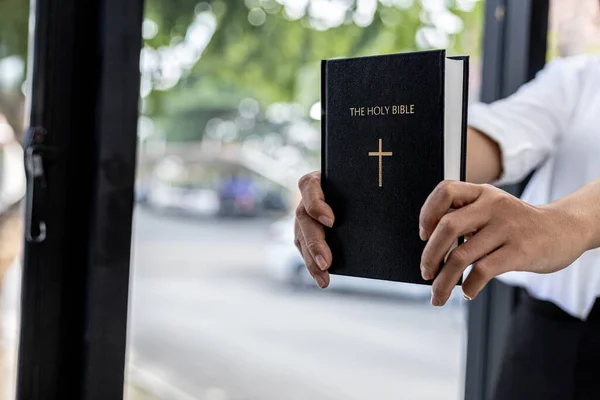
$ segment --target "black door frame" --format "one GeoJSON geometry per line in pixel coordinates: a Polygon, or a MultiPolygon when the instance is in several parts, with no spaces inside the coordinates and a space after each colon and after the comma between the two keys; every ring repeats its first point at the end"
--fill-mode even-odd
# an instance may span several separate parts
{"type": "Polygon", "coordinates": [[[21,301],[21,323],[17,378],[17,400],[97,399],[102,400],[123,399],[130,256],[140,77],[139,60],[142,42],[141,31],[144,0],[31,0],[32,22],[28,63],[28,131],[24,142],[28,179],[25,241],[21,301]]]}
{"type": "MultiPolygon", "coordinates": [[[[549,0],[485,0],[485,28],[483,48],[483,64],[481,100],[487,103],[506,97],[513,93],[524,83],[532,79],[546,63],[549,5],[549,0]]],[[[467,358],[465,392],[465,400],[490,400],[499,369],[507,331],[512,313],[518,301],[518,291],[498,281],[492,281],[484,291],[473,301],[469,303],[467,358]]],[[[521,184],[503,188],[516,195],[520,195],[527,180],[521,184]]]]}

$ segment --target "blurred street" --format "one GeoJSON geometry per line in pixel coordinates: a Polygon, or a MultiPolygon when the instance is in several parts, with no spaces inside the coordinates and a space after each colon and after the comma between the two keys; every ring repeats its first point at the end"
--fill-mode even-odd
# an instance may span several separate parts
{"type": "Polygon", "coordinates": [[[458,399],[462,396],[463,367],[466,338],[464,314],[457,305],[436,309],[421,301],[314,290],[297,291],[269,279],[263,264],[269,240],[267,229],[271,221],[264,219],[198,219],[160,215],[138,207],[135,216],[130,311],[129,360],[192,397],[203,400],[271,400],[458,399]]]}

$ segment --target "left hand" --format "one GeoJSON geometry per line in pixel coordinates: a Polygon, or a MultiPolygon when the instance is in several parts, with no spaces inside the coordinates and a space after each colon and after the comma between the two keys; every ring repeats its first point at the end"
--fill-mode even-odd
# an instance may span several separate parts
{"type": "Polygon", "coordinates": [[[437,186],[427,199],[420,212],[420,234],[422,239],[427,241],[421,260],[421,270],[424,280],[433,280],[431,305],[440,306],[445,304],[464,271],[469,265],[475,265],[461,286],[467,300],[474,299],[489,281],[496,276],[509,271],[528,271],[538,273],[550,273],[565,268],[580,256],[586,249],[583,225],[569,212],[554,205],[536,207],[524,202],[502,190],[489,185],[479,185],[454,181],[444,181],[437,186]],[[451,252],[440,271],[440,266],[455,240],[465,235],[467,240],[451,252]]]}

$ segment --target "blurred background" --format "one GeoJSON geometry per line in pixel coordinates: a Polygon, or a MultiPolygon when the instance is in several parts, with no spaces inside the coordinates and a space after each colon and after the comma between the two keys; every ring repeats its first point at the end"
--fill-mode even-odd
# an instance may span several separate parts
{"type": "MultiPolygon", "coordinates": [[[[317,290],[293,244],[293,210],[298,201],[297,181],[301,175],[320,168],[320,59],[444,48],[451,54],[471,55],[471,101],[478,99],[484,0],[146,0],[141,61],[141,95],[129,324],[127,399],[273,400],[458,399],[463,397],[466,338],[466,314],[461,295],[441,310],[429,307],[429,288],[333,276],[331,290],[317,290]]],[[[0,0],[0,112],[19,140],[23,129],[29,3],[24,0],[0,0]]],[[[548,58],[600,50],[600,26],[596,0],[556,0],[552,2],[548,58]]],[[[3,399],[12,399],[18,319],[19,257],[2,277],[3,399]]],[[[20,236],[19,226],[6,228],[20,236]]]]}

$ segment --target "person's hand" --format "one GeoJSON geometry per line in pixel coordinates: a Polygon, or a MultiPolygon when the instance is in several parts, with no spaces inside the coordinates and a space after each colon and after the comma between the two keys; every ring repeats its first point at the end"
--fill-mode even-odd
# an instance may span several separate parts
{"type": "Polygon", "coordinates": [[[496,276],[509,271],[528,271],[538,273],[551,273],[566,267],[579,257],[586,249],[583,225],[577,216],[554,205],[538,207],[526,203],[498,188],[488,185],[479,185],[454,181],[444,181],[437,186],[424,203],[420,215],[420,234],[422,239],[427,241],[421,260],[421,270],[424,280],[433,280],[431,301],[434,306],[444,305],[466,268],[474,265],[462,286],[466,300],[474,299],[488,282],[496,276]],[[440,271],[440,266],[455,240],[466,235],[467,240],[451,252],[440,271]]]}
{"type": "Polygon", "coordinates": [[[329,285],[330,279],[328,269],[332,261],[332,254],[325,240],[324,226],[332,227],[334,222],[334,215],[332,209],[325,203],[320,181],[320,172],[316,171],[303,176],[299,181],[299,187],[302,196],[302,200],[296,210],[295,227],[295,245],[301,253],[307,266],[309,272],[320,288],[325,288],[329,285]]]}

